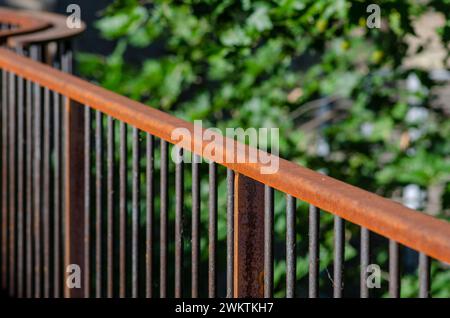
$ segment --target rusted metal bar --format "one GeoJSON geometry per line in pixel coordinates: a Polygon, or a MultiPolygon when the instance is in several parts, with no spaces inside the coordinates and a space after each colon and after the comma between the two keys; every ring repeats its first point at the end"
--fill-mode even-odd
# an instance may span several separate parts
{"type": "Polygon", "coordinates": [[[53,293],[55,298],[61,297],[61,280],[62,282],[61,268],[62,264],[61,259],[61,242],[62,236],[61,225],[61,192],[62,184],[61,180],[62,176],[61,171],[61,113],[61,108],[60,95],[53,92],[53,121],[54,129],[53,133],[54,153],[53,163],[54,167],[53,182],[53,258],[53,293]]]}
{"type": "Polygon", "coordinates": [[[84,161],[84,226],[84,238],[83,242],[84,246],[84,279],[83,283],[84,297],[89,298],[91,294],[91,110],[89,107],[85,107],[84,112],[84,154],[85,152],[84,161]]]}
{"type": "Polygon", "coordinates": [[[367,269],[370,263],[370,233],[367,229],[362,227],[360,231],[360,298],[369,298],[369,289],[367,285],[367,279],[368,277],[367,273],[367,269]]]}
{"type": "Polygon", "coordinates": [[[114,250],[114,240],[113,242],[114,234],[114,122],[112,117],[108,116],[107,119],[107,185],[106,189],[107,193],[107,297],[112,299],[114,291],[114,274],[113,276],[114,262],[113,256],[114,250]]]}
{"type": "Polygon", "coordinates": [[[160,297],[163,298],[167,297],[167,275],[168,237],[168,168],[168,145],[166,141],[161,140],[161,144],[160,149],[161,149],[160,176],[160,297]]]}
{"type": "Polygon", "coordinates": [[[65,246],[65,268],[66,272],[65,289],[65,297],[78,298],[84,296],[84,289],[76,285],[76,275],[70,276],[77,272],[70,272],[70,264],[78,265],[81,269],[80,276],[80,282],[83,282],[83,278],[84,250],[84,246],[81,242],[84,234],[84,205],[85,194],[84,169],[84,157],[89,154],[84,152],[84,114],[84,106],[74,101],[67,98],[65,101],[64,114],[64,160],[65,164],[64,169],[64,180],[65,184],[64,189],[65,231],[66,235],[65,246]],[[72,285],[67,284],[72,283],[72,285]]]}
{"type": "Polygon", "coordinates": [[[9,282],[8,291],[11,296],[16,296],[16,226],[17,212],[16,208],[17,204],[16,180],[17,174],[16,163],[16,140],[17,136],[16,127],[17,122],[16,95],[16,87],[15,74],[9,72],[8,77],[9,83],[8,87],[9,91],[8,98],[9,96],[9,118],[8,116],[9,124],[9,167],[8,165],[9,177],[8,181],[9,189],[9,256],[9,282]]]}
{"type": "Polygon", "coordinates": [[[95,193],[96,206],[95,231],[96,255],[95,270],[95,277],[96,297],[99,298],[103,296],[103,274],[102,270],[103,252],[103,175],[103,117],[102,112],[96,111],[95,116],[95,193]]]}
{"type": "Polygon", "coordinates": [[[209,164],[209,199],[208,216],[209,214],[208,225],[208,298],[215,298],[217,293],[216,289],[217,279],[216,273],[217,243],[217,168],[216,163],[211,161],[209,164]]]}
{"type": "Polygon", "coordinates": [[[0,43],[3,44],[7,41],[8,38],[24,34],[38,32],[47,28],[50,26],[49,22],[45,21],[41,18],[35,16],[27,12],[15,10],[0,8],[0,20],[4,25],[0,32],[0,43]],[[14,28],[8,27],[12,25],[16,26],[14,28]]]}
{"type": "MultiPolygon", "coordinates": [[[[42,121],[41,88],[38,84],[34,83],[33,86],[34,90],[33,94],[34,102],[34,157],[34,183],[33,187],[34,201],[34,249],[34,267],[35,271],[34,276],[34,289],[35,287],[34,297],[38,298],[41,297],[41,287],[42,289],[41,280],[42,269],[41,244],[41,215],[42,211],[41,207],[42,187],[42,154],[41,143],[42,121]]],[[[40,47],[33,47],[31,51],[31,55],[39,59],[40,53],[40,47]]]]}
{"type": "Polygon", "coordinates": [[[430,297],[430,270],[431,260],[426,254],[420,253],[419,254],[419,289],[420,287],[419,296],[421,298],[426,298],[430,297]]]}
{"type": "Polygon", "coordinates": [[[265,205],[264,226],[264,240],[265,244],[264,257],[264,297],[269,298],[273,297],[273,281],[274,261],[273,248],[274,226],[274,189],[268,186],[265,186],[264,207],[265,205]]]}
{"type": "Polygon", "coordinates": [[[154,139],[152,135],[146,133],[146,222],[146,291],[146,297],[150,299],[153,295],[153,263],[154,225],[154,139]]]}
{"type": "MultiPolygon", "coordinates": [[[[61,65],[61,71],[67,73],[72,73],[73,71],[73,59],[72,44],[69,40],[59,41],[59,52],[60,56],[59,57],[61,65]]],[[[39,42],[37,43],[41,43],[43,42],[39,42]]]]}
{"type": "MultiPolygon", "coordinates": [[[[450,263],[449,223],[412,210],[392,201],[305,168],[277,157],[271,157],[279,163],[275,174],[266,174],[260,171],[267,166],[257,160],[255,164],[223,162],[224,166],[316,206],[321,209],[337,215],[383,236],[387,237],[416,250],[421,251],[432,257],[450,263]]],[[[170,141],[173,129],[185,128],[194,136],[194,125],[104,89],[67,74],[63,74],[53,69],[18,56],[0,48],[0,67],[36,81],[40,84],[81,102],[164,140],[170,141]]],[[[234,141],[225,142],[226,138],[214,138],[213,144],[195,138],[181,145],[185,149],[205,156],[206,159],[226,158],[227,153],[248,153],[249,147],[234,141]],[[203,153],[203,149],[207,146],[215,146],[215,153],[203,153]]],[[[257,154],[271,155],[257,150],[257,154]]]]}
{"type": "Polygon", "coordinates": [[[47,12],[39,11],[27,12],[21,11],[21,15],[24,16],[23,20],[35,19],[33,26],[28,27],[32,32],[18,32],[15,34],[9,36],[7,43],[9,47],[16,47],[20,46],[25,47],[35,44],[42,44],[59,41],[66,41],[81,33],[85,30],[85,25],[82,21],[79,28],[71,28],[66,24],[67,17],[63,15],[47,12]]]}
{"type": "Polygon", "coordinates": [[[295,298],[296,276],[296,200],[292,196],[288,195],[286,197],[286,298],[295,298]]]}
{"type": "MultiPolygon", "coordinates": [[[[17,215],[17,293],[17,297],[21,298],[24,297],[25,277],[25,253],[27,242],[25,239],[25,222],[26,218],[25,211],[25,84],[23,79],[19,76],[17,79],[17,215]]],[[[24,50],[20,47],[16,49],[17,54],[24,55],[24,50]]]]}
{"type": "Polygon", "coordinates": [[[32,98],[33,89],[31,81],[26,81],[26,155],[26,229],[26,273],[26,297],[31,298],[33,294],[33,216],[33,162],[33,107],[32,98]]]}
{"type": "Polygon", "coordinates": [[[235,172],[234,229],[234,297],[238,298],[249,297],[263,298],[264,294],[264,193],[264,185],[252,179],[235,172]]]}
{"type": "Polygon", "coordinates": [[[2,289],[6,291],[8,279],[8,273],[7,268],[8,264],[7,260],[8,256],[8,185],[8,112],[8,73],[4,70],[2,70],[2,246],[1,244],[2,252],[2,289]]]}
{"type": "Polygon", "coordinates": [[[200,233],[200,170],[199,172],[200,162],[201,158],[197,155],[193,154],[192,157],[192,215],[191,242],[191,261],[192,265],[191,270],[191,298],[198,298],[199,274],[200,233]]]}
{"type": "Polygon", "coordinates": [[[341,218],[335,215],[334,220],[334,246],[333,281],[333,298],[341,298],[343,295],[343,281],[344,259],[345,235],[345,221],[341,218]]]}
{"type": "Polygon", "coordinates": [[[320,218],[320,210],[311,204],[309,207],[309,226],[308,224],[309,232],[309,292],[308,294],[309,298],[317,298],[319,290],[319,263],[320,249],[319,240],[320,218]]]}
{"type": "Polygon", "coordinates": [[[175,179],[175,197],[176,201],[175,208],[175,262],[174,266],[175,268],[175,284],[174,288],[175,292],[175,298],[179,298],[182,297],[183,285],[182,286],[183,274],[183,253],[184,249],[183,234],[183,218],[184,196],[184,173],[183,154],[183,150],[177,147],[175,150],[176,152],[175,179]]]}
{"type": "Polygon", "coordinates": [[[233,258],[234,254],[234,171],[230,169],[227,169],[227,294],[227,298],[233,298],[233,285],[234,275],[233,270],[234,262],[233,258]]]}
{"type": "Polygon", "coordinates": [[[50,257],[51,259],[50,250],[50,92],[46,87],[44,89],[43,125],[43,190],[42,188],[43,196],[42,200],[43,208],[42,212],[43,218],[43,272],[44,276],[43,289],[43,296],[47,299],[50,295],[50,257]]]}
{"type": "Polygon", "coordinates": [[[126,270],[127,265],[126,258],[126,242],[127,228],[126,224],[127,180],[126,166],[127,162],[127,127],[124,122],[120,122],[119,153],[120,159],[119,166],[119,181],[120,185],[119,194],[119,261],[119,284],[120,288],[119,294],[121,298],[126,297],[126,279],[127,281],[126,270]]]}
{"type": "Polygon", "coordinates": [[[138,129],[133,127],[132,130],[132,230],[132,240],[131,244],[132,248],[132,297],[137,299],[139,288],[139,276],[138,278],[139,270],[139,208],[140,210],[139,201],[139,137],[139,133],[138,129]]]}
{"type": "Polygon", "coordinates": [[[389,294],[391,298],[400,298],[400,270],[399,266],[400,256],[400,252],[398,243],[393,240],[389,240],[389,294]]]}
{"type": "Polygon", "coordinates": [[[24,276],[25,245],[26,241],[24,240],[25,216],[25,204],[24,200],[25,196],[25,167],[24,162],[25,148],[24,150],[25,142],[24,107],[24,82],[22,78],[18,76],[17,81],[17,162],[18,166],[17,177],[17,296],[21,299],[24,295],[24,276]]]}

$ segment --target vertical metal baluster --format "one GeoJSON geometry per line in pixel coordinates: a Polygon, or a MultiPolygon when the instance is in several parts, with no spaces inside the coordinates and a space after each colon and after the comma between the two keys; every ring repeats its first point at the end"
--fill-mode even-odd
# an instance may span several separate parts
{"type": "Polygon", "coordinates": [[[33,132],[33,116],[32,93],[32,82],[28,80],[26,82],[26,91],[27,89],[26,98],[26,154],[27,152],[26,161],[26,243],[26,297],[31,298],[33,294],[33,240],[33,215],[34,211],[33,206],[33,132]]]}
{"type": "MultiPolygon", "coordinates": [[[[57,92],[53,92],[53,98],[54,136],[54,205],[54,209],[53,213],[54,217],[53,243],[54,255],[54,271],[53,275],[54,279],[54,297],[57,298],[61,297],[61,282],[65,279],[61,276],[66,273],[62,267],[61,257],[62,257],[62,219],[62,195],[63,191],[61,191],[62,185],[62,163],[61,159],[62,153],[62,143],[61,138],[62,134],[61,119],[61,97],[57,92]]],[[[53,63],[53,67],[60,70],[62,66],[61,55],[61,44],[57,41],[57,51],[53,63]]],[[[89,270],[84,267],[84,275],[82,275],[86,280],[89,270]]],[[[85,216],[85,225],[88,221],[85,216]]],[[[86,290],[86,286],[84,286],[84,290],[86,290]]],[[[90,170],[89,169],[85,170],[85,172],[90,170]]],[[[83,239],[86,240],[86,235],[83,239]]],[[[85,203],[86,201],[86,194],[85,196],[85,203]]]]}
{"type": "Polygon", "coordinates": [[[60,50],[61,70],[64,72],[70,73],[70,75],[73,71],[73,59],[72,44],[69,39],[64,41],[60,42],[60,50]]]}
{"type": "MultiPolygon", "coordinates": [[[[61,229],[63,225],[62,220],[62,182],[62,141],[61,106],[61,97],[58,92],[53,92],[53,109],[54,131],[53,141],[54,143],[54,176],[53,181],[54,185],[53,212],[54,223],[53,226],[53,241],[54,259],[53,263],[54,295],[55,299],[61,297],[62,283],[65,272],[63,268],[62,255],[62,248],[63,244],[62,239],[62,235],[63,231],[61,229]]],[[[62,66],[61,59],[61,44],[57,42],[57,51],[53,63],[53,67],[60,70],[62,66]]],[[[84,278],[89,272],[87,268],[84,268],[84,278]]],[[[86,169],[85,173],[90,170],[86,169]]],[[[88,222],[88,221],[85,217],[85,221],[88,222]]]]}
{"type": "Polygon", "coordinates": [[[138,283],[139,261],[138,257],[139,237],[139,130],[133,126],[132,133],[132,297],[137,299],[138,295],[138,283]]]}
{"type": "Polygon", "coordinates": [[[25,216],[24,205],[25,207],[24,196],[25,191],[24,184],[24,144],[25,146],[24,134],[24,82],[23,78],[19,77],[17,79],[17,102],[18,124],[18,140],[17,144],[18,150],[18,171],[17,196],[18,204],[17,202],[18,220],[17,233],[18,237],[17,244],[17,271],[18,275],[17,286],[17,294],[21,299],[24,295],[24,252],[25,248],[24,233],[24,226],[25,216]]]}
{"type": "Polygon", "coordinates": [[[319,282],[319,257],[320,253],[319,246],[320,248],[319,241],[320,217],[320,210],[316,207],[312,205],[309,205],[309,298],[318,298],[319,282]]]}
{"type": "Polygon", "coordinates": [[[361,227],[361,231],[360,233],[361,237],[360,248],[360,298],[369,298],[369,289],[367,285],[367,268],[370,262],[370,233],[367,228],[361,227]]]}
{"type": "Polygon", "coordinates": [[[153,283],[153,241],[154,243],[153,234],[154,212],[154,137],[147,133],[146,136],[146,221],[147,219],[146,228],[146,297],[150,299],[153,295],[152,289],[153,283]]]}
{"type": "Polygon", "coordinates": [[[91,155],[91,110],[89,107],[85,107],[84,138],[85,157],[84,158],[84,171],[85,175],[84,180],[85,184],[84,203],[85,203],[84,210],[84,260],[84,297],[89,298],[91,294],[91,155]]]}
{"type": "Polygon", "coordinates": [[[114,163],[114,122],[112,117],[108,116],[107,119],[107,278],[107,297],[112,299],[114,288],[114,279],[113,272],[114,266],[113,259],[114,247],[113,243],[114,210],[114,163]]]}
{"type": "Polygon", "coordinates": [[[209,166],[209,225],[208,227],[209,237],[208,256],[209,254],[208,265],[208,294],[209,298],[216,298],[216,256],[217,234],[217,179],[216,181],[217,170],[216,163],[210,161],[209,166]]]}
{"type": "Polygon", "coordinates": [[[419,253],[419,284],[420,288],[419,295],[420,298],[426,298],[430,297],[430,264],[431,260],[427,255],[423,253],[419,253]]]}
{"type": "Polygon", "coordinates": [[[102,191],[102,174],[103,170],[102,159],[102,149],[103,145],[102,140],[102,119],[103,117],[101,111],[96,111],[96,131],[95,135],[96,145],[96,212],[96,269],[95,273],[96,277],[96,297],[98,298],[102,297],[102,238],[103,240],[102,231],[103,224],[102,219],[102,214],[103,210],[102,201],[103,196],[102,191]]]}
{"type": "MultiPolygon", "coordinates": [[[[84,159],[86,155],[84,146],[85,138],[85,105],[71,99],[65,97],[64,102],[63,115],[64,139],[63,143],[64,147],[64,171],[63,175],[64,185],[64,194],[63,198],[64,204],[64,212],[63,217],[65,245],[64,252],[64,261],[65,269],[70,269],[69,264],[76,264],[82,267],[85,263],[83,245],[83,239],[85,227],[84,223],[85,193],[84,185],[85,185],[84,159]]],[[[68,284],[64,284],[64,296],[67,298],[80,298],[85,296],[83,288],[73,288],[68,284]]],[[[67,281],[71,278],[69,273],[65,271],[67,281]]],[[[83,271],[79,274],[83,275],[83,271]]]]}
{"type": "Polygon", "coordinates": [[[119,264],[120,282],[120,297],[122,298],[126,297],[126,233],[127,235],[126,226],[126,195],[127,175],[126,171],[127,157],[127,127],[124,122],[120,122],[120,137],[119,141],[120,155],[120,163],[119,161],[120,169],[120,188],[119,217],[120,227],[119,232],[120,230],[119,256],[120,260],[119,264]]]}
{"type": "Polygon", "coordinates": [[[227,169],[227,298],[232,298],[233,296],[234,262],[234,199],[234,171],[230,169],[227,169]]]}
{"type": "Polygon", "coordinates": [[[333,298],[341,298],[343,290],[343,271],[344,253],[345,237],[344,220],[336,215],[334,217],[334,261],[333,284],[333,298]]]}
{"type": "Polygon", "coordinates": [[[182,281],[183,259],[183,218],[184,196],[184,176],[183,153],[183,148],[176,148],[177,156],[178,161],[176,162],[175,173],[175,194],[176,198],[175,217],[175,298],[179,298],[182,297],[182,281]]]}
{"type": "Polygon", "coordinates": [[[200,227],[200,177],[199,170],[201,158],[197,155],[193,153],[192,172],[192,221],[191,238],[192,242],[191,259],[192,266],[191,271],[191,298],[198,298],[199,268],[199,245],[200,239],[199,235],[200,227]]]}
{"type": "Polygon", "coordinates": [[[2,72],[2,289],[6,291],[7,285],[7,268],[8,244],[7,240],[8,238],[7,233],[8,227],[7,223],[8,219],[8,190],[7,192],[8,184],[8,162],[7,164],[8,156],[8,105],[8,73],[4,69],[2,72]]]}
{"type": "Polygon", "coordinates": [[[61,295],[61,276],[64,271],[61,271],[61,225],[61,191],[60,189],[62,185],[61,182],[61,125],[60,98],[59,93],[53,92],[53,99],[54,141],[54,190],[53,205],[54,209],[53,214],[54,221],[53,228],[53,237],[54,263],[53,267],[54,271],[53,273],[54,287],[54,297],[58,299],[61,295]]]}
{"type": "Polygon", "coordinates": [[[15,281],[16,273],[16,220],[17,216],[16,203],[16,170],[16,122],[17,122],[15,86],[15,74],[9,72],[9,105],[10,109],[9,114],[9,126],[10,130],[9,139],[9,214],[9,294],[15,297],[16,289],[16,279],[15,281]]]}
{"type": "MultiPolygon", "coordinates": [[[[58,55],[60,66],[61,71],[69,73],[72,73],[72,67],[73,69],[72,60],[73,56],[72,54],[70,40],[58,42],[58,55]]],[[[60,249],[61,251],[61,255],[65,255],[71,251],[69,250],[68,252],[67,247],[64,243],[65,240],[70,239],[70,233],[66,233],[66,229],[65,226],[61,226],[61,233],[60,235],[62,244],[60,249]]],[[[67,114],[67,110],[64,104],[67,102],[67,98],[63,96],[62,105],[63,106],[61,113],[61,118],[67,114]]],[[[61,223],[62,225],[66,224],[67,216],[63,208],[61,211],[61,223]]],[[[71,203],[66,201],[65,194],[61,194],[61,200],[62,206],[65,207],[71,203]]],[[[61,124],[61,136],[68,135],[66,129],[68,129],[65,124],[61,124]]],[[[65,184],[69,184],[71,180],[66,180],[65,173],[62,173],[61,183],[65,184]]],[[[64,160],[62,160],[61,165],[61,170],[65,171],[68,163],[64,160]]],[[[62,269],[62,283],[64,283],[66,272],[64,266],[62,269]]],[[[66,146],[65,141],[61,141],[61,146],[62,148],[66,146]]],[[[64,156],[62,153],[62,158],[64,156]]]]}
{"type": "Polygon", "coordinates": [[[47,298],[50,296],[50,210],[49,212],[50,204],[50,92],[48,88],[44,88],[44,125],[43,129],[44,133],[43,152],[43,221],[44,265],[44,297],[47,298]]]}
{"type": "Polygon", "coordinates": [[[389,293],[391,298],[400,298],[400,284],[399,263],[399,247],[398,243],[392,240],[389,240],[389,293]]]}
{"type": "Polygon", "coordinates": [[[234,287],[233,296],[237,298],[260,298],[264,297],[264,251],[265,247],[264,240],[264,184],[243,175],[235,172],[234,189],[235,193],[234,206],[234,287]]]}
{"type": "Polygon", "coordinates": [[[34,146],[34,190],[33,188],[34,196],[34,237],[35,253],[34,257],[35,261],[35,293],[34,297],[38,299],[41,295],[41,216],[40,218],[41,210],[41,114],[40,91],[40,87],[36,84],[34,84],[35,112],[34,135],[35,139],[34,146]]]}
{"type": "Polygon", "coordinates": [[[296,220],[295,216],[296,212],[296,199],[288,194],[286,197],[287,204],[286,213],[286,294],[287,298],[295,298],[296,269],[296,230],[295,232],[296,224],[296,220]]]}
{"type": "Polygon", "coordinates": [[[265,219],[264,226],[265,224],[264,235],[265,239],[264,252],[264,270],[265,274],[264,279],[264,297],[269,298],[273,297],[273,274],[274,268],[273,257],[273,248],[274,226],[274,190],[269,186],[265,185],[265,193],[264,197],[265,201],[264,206],[265,219]]]}
{"type": "Polygon", "coordinates": [[[160,187],[160,201],[161,199],[160,208],[160,297],[163,298],[167,297],[167,265],[168,243],[167,239],[168,225],[167,215],[168,211],[168,198],[167,194],[168,188],[168,146],[167,141],[161,140],[161,168],[160,172],[161,176],[160,181],[161,182],[160,187]]]}

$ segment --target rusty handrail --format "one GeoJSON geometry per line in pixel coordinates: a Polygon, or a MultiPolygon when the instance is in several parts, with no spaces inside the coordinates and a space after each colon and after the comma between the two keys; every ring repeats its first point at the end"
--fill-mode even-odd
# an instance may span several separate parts
{"type": "Polygon", "coordinates": [[[16,28],[8,30],[0,30],[0,43],[6,43],[10,48],[25,47],[35,44],[44,44],[50,42],[69,39],[81,33],[85,30],[86,26],[81,20],[79,28],[69,28],[66,23],[67,17],[63,15],[40,11],[13,10],[11,9],[0,8],[0,22],[16,25],[16,28]]]}
{"type": "MultiPolygon", "coordinates": [[[[439,260],[450,263],[450,223],[410,209],[398,203],[324,175],[318,173],[294,163],[280,158],[278,172],[274,174],[261,174],[261,168],[265,166],[260,163],[222,163],[226,167],[316,206],[321,209],[330,212],[381,235],[387,237],[439,260]]],[[[194,125],[163,112],[107,90],[69,74],[64,73],[45,65],[0,48],[0,67],[59,93],[72,100],[79,102],[172,143],[177,142],[171,138],[172,130],[179,128],[183,128],[194,134],[194,125]]],[[[227,153],[251,153],[248,146],[235,141],[224,142],[228,138],[220,137],[208,142],[195,138],[189,143],[182,144],[184,148],[211,160],[215,159],[203,153],[204,146],[214,144],[216,155],[225,157],[227,153]]],[[[266,154],[259,150],[259,154],[266,154]]]]}
{"type": "Polygon", "coordinates": [[[0,8],[0,22],[9,24],[17,26],[13,29],[5,30],[0,30],[0,43],[4,43],[8,38],[29,33],[42,31],[51,26],[50,22],[44,19],[38,14],[37,16],[21,11],[0,8]]]}
{"type": "MultiPolygon", "coordinates": [[[[84,22],[80,22],[80,28],[69,28],[66,23],[66,17],[62,15],[46,12],[32,12],[32,14],[45,21],[52,26],[48,28],[37,32],[8,37],[7,45],[10,47],[26,47],[35,44],[43,44],[54,41],[62,40],[62,39],[66,40],[76,36],[84,31],[86,27],[84,22]]],[[[31,12],[25,11],[24,14],[31,15],[31,12]]]]}

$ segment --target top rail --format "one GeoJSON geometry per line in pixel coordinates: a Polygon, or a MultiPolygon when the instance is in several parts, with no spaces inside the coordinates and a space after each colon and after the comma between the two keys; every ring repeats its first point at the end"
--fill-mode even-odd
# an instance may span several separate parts
{"type": "Polygon", "coordinates": [[[49,21],[47,21],[41,17],[29,14],[25,13],[21,11],[11,10],[3,8],[0,8],[0,22],[6,24],[14,25],[15,28],[7,30],[0,30],[0,43],[4,42],[9,38],[15,36],[21,35],[34,32],[38,32],[45,29],[50,27],[51,25],[49,21]]]}
{"type": "Polygon", "coordinates": [[[7,45],[11,47],[24,47],[35,44],[44,44],[48,42],[56,41],[64,39],[64,40],[69,39],[83,32],[86,27],[84,23],[80,21],[80,28],[69,28],[66,23],[67,16],[46,12],[35,12],[21,11],[26,16],[36,15],[38,19],[44,21],[51,26],[39,32],[32,32],[34,33],[27,32],[27,34],[19,34],[15,36],[11,36],[8,38],[7,45]]]}
{"type": "Polygon", "coordinates": [[[50,42],[69,39],[83,32],[87,26],[81,20],[79,27],[75,28],[68,27],[66,21],[67,17],[63,15],[52,13],[39,11],[13,10],[4,8],[0,8],[0,23],[9,24],[15,27],[7,30],[0,30],[0,43],[6,43],[10,48],[21,47],[26,47],[35,44],[44,44],[50,42]]]}
{"type": "MultiPolygon", "coordinates": [[[[450,223],[410,209],[398,203],[316,172],[289,161],[280,158],[278,172],[274,174],[262,174],[260,169],[266,166],[260,162],[255,163],[219,162],[226,167],[316,206],[375,232],[442,261],[450,263],[450,223]]],[[[251,154],[251,147],[217,134],[212,141],[206,141],[202,138],[193,138],[189,140],[174,140],[171,133],[176,129],[184,129],[193,136],[198,135],[198,131],[193,124],[177,118],[168,114],[107,90],[69,74],[64,73],[45,65],[20,56],[0,47],[0,68],[18,75],[57,92],[72,100],[79,102],[154,135],[171,143],[180,143],[183,148],[214,161],[218,158],[225,158],[227,154],[251,154]],[[215,149],[215,155],[204,151],[207,146],[215,149]]],[[[270,155],[258,149],[258,155],[270,155]]]]}

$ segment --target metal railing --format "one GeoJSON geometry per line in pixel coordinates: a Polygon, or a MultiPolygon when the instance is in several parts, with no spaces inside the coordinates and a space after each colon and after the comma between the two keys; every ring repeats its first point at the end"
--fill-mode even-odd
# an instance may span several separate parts
{"type": "Polygon", "coordinates": [[[66,29],[55,20],[48,19],[48,14],[35,14],[37,20],[25,35],[20,33],[21,20],[10,12],[4,25],[16,25],[1,28],[12,33],[1,37],[6,45],[17,52],[0,47],[1,91],[1,272],[1,286],[11,297],[192,297],[225,295],[229,297],[272,297],[274,286],[274,207],[280,192],[285,198],[285,233],[286,297],[296,297],[297,283],[298,210],[300,201],[308,202],[308,297],[319,297],[321,210],[334,214],[333,297],[344,297],[345,231],[347,223],[353,223],[360,227],[359,257],[360,297],[370,297],[366,280],[373,232],[389,239],[389,291],[391,297],[400,297],[400,252],[402,244],[419,252],[419,269],[420,297],[428,297],[430,292],[430,267],[431,257],[450,264],[450,224],[340,181],[279,158],[279,171],[274,174],[262,174],[260,169],[266,167],[257,157],[273,156],[217,134],[210,142],[197,138],[172,146],[180,141],[172,138],[173,130],[183,128],[194,137],[197,131],[193,124],[119,95],[71,75],[71,53],[68,39],[80,32],[66,29]],[[82,288],[69,288],[66,282],[68,264],[78,264],[81,268],[82,288]],[[226,247],[218,244],[218,218],[226,218],[226,247]],[[256,159],[253,163],[226,162],[218,159],[253,154],[256,159]],[[191,153],[192,163],[180,161],[174,164],[168,159],[171,148],[178,157],[191,153]],[[218,284],[219,268],[226,272],[224,286],[218,284]],[[226,209],[219,212],[218,201],[226,198],[226,209]],[[201,243],[208,245],[208,255],[201,255],[201,243]],[[226,248],[226,258],[218,258],[218,250],[226,248]],[[208,270],[201,268],[203,257],[207,257],[208,270]],[[225,180],[225,189],[218,189],[219,180],[225,180]],[[201,183],[207,176],[208,188],[202,188],[201,183]],[[201,282],[207,280],[207,291],[202,290],[201,282]],[[200,163],[199,158],[209,159],[210,163],[200,163]],[[173,183],[176,193],[168,193],[173,183]],[[201,275],[207,271],[207,279],[201,275]]]}

